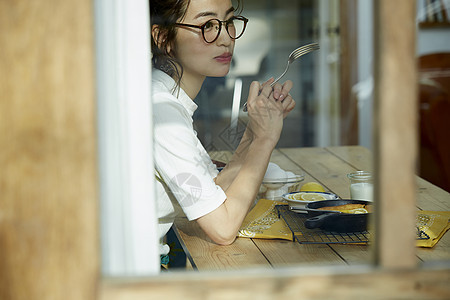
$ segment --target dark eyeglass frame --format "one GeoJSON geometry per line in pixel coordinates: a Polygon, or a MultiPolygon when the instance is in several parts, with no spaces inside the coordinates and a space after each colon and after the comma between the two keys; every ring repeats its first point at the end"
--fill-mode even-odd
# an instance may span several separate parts
{"type": "Polygon", "coordinates": [[[218,19],[214,18],[207,21],[201,25],[197,25],[182,23],[174,23],[174,25],[179,26],[184,26],[193,28],[197,28],[201,29],[203,38],[206,43],[214,43],[218,38],[220,36],[221,30],[223,26],[221,25],[224,25],[227,32],[230,38],[234,40],[240,38],[243,34],[246,28],[246,26],[249,20],[246,18],[242,16],[234,16],[226,20],[222,21],[218,19]],[[220,26],[217,32],[217,36],[211,41],[207,41],[205,37],[205,27],[209,22],[214,21],[212,20],[218,21],[220,25],[220,26]],[[232,37],[228,30],[228,24],[233,24],[231,23],[235,20],[240,20],[244,22],[244,25],[242,31],[239,35],[240,36],[232,37]]]}

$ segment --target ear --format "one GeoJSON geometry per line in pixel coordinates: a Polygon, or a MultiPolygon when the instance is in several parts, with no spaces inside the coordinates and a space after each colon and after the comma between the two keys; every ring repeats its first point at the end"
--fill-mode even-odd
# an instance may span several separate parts
{"type": "MultiPolygon", "coordinates": [[[[167,35],[166,33],[162,32],[159,26],[160,25],[153,25],[151,30],[151,34],[154,41],[157,46],[160,50],[163,50],[162,47],[165,44],[167,35]]],[[[166,45],[168,54],[169,53],[171,49],[170,50],[170,45],[166,45]]]]}
{"type": "Polygon", "coordinates": [[[158,25],[152,25],[151,32],[152,37],[155,43],[158,47],[159,48],[161,44],[161,37],[159,33],[160,33],[160,29],[158,25]]]}

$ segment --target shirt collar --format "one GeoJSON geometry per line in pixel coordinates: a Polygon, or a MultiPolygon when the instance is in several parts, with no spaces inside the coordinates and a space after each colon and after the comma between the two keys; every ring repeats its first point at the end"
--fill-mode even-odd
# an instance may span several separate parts
{"type": "Polygon", "coordinates": [[[169,92],[174,95],[192,116],[198,107],[198,106],[185,92],[180,86],[180,88],[176,87],[176,83],[174,79],[164,72],[157,69],[153,69],[152,76],[152,80],[162,83],[169,92]]]}

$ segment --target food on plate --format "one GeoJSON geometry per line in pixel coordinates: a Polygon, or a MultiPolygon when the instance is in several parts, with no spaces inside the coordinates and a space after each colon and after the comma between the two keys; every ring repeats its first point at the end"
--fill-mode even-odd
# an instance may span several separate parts
{"type": "Polygon", "coordinates": [[[269,163],[263,181],[266,188],[269,189],[275,190],[283,187],[287,177],[286,171],[280,168],[277,164],[270,162],[269,163]]]}
{"type": "Polygon", "coordinates": [[[263,198],[275,200],[278,200],[282,198],[284,194],[298,190],[298,186],[300,182],[304,180],[304,175],[297,175],[290,171],[286,171],[281,168],[275,163],[269,162],[268,166],[259,191],[258,196],[259,199],[263,198]]]}
{"type": "Polygon", "coordinates": [[[304,184],[303,184],[300,190],[302,192],[325,192],[325,191],[324,187],[320,184],[316,182],[308,182],[304,184]]]}
{"type": "Polygon", "coordinates": [[[296,206],[296,207],[300,204],[306,204],[312,202],[326,200],[335,200],[340,198],[336,195],[332,193],[322,192],[290,192],[292,193],[285,194],[283,195],[283,199],[287,201],[291,206],[296,206]]]}
{"type": "Polygon", "coordinates": [[[372,212],[372,206],[369,204],[344,204],[346,205],[332,206],[318,208],[318,210],[337,211],[344,213],[353,214],[369,213],[372,212]]]}
{"type": "Polygon", "coordinates": [[[318,193],[315,193],[311,192],[313,193],[298,193],[292,196],[295,200],[312,201],[317,201],[326,200],[326,198],[322,195],[318,193]]]}
{"type": "Polygon", "coordinates": [[[264,177],[264,181],[276,180],[279,181],[285,181],[287,177],[286,171],[285,171],[278,166],[277,164],[270,162],[269,163],[264,177]]]}

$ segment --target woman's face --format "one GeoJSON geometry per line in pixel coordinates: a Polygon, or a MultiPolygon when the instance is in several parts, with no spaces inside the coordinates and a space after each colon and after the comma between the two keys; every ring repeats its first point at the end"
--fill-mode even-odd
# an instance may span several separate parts
{"type": "MultiPolygon", "coordinates": [[[[218,77],[224,76],[228,73],[234,48],[234,41],[229,36],[224,26],[217,40],[210,44],[205,42],[200,28],[178,27],[177,33],[175,41],[176,45],[176,56],[183,66],[183,81],[194,79],[199,79],[203,80],[205,76],[218,77]]],[[[230,0],[191,0],[184,19],[178,21],[181,23],[200,25],[211,19],[215,18],[223,21],[228,19],[235,14],[230,0]]]]}

